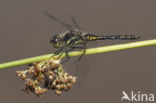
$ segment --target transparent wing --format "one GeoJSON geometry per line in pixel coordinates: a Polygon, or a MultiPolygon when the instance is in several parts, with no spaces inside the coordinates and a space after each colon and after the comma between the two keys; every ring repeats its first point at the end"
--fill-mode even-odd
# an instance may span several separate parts
{"type": "Polygon", "coordinates": [[[69,62],[63,64],[64,71],[70,74],[71,75],[75,76],[77,77],[76,86],[81,87],[85,81],[85,80],[91,69],[93,64],[94,64],[95,56],[93,55],[83,55],[81,59],[75,63],[75,62],[78,58],[79,57],[74,57],[70,58],[69,62]]]}
{"type": "Polygon", "coordinates": [[[44,14],[51,18],[57,22],[62,25],[66,28],[70,30],[72,30],[72,25],[66,23],[60,20],[48,12],[46,11],[44,11],[44,14]]]}
{"type": "Polygon", "coordinates": [[[72,14],[70,15],[74,25],[77,30],[79,30],[79,27],[77,22],[73,15],[72,14]]]}
{"type": "Polygon", "coordinates": [[[92,67],[93,63],[95,59],[94,60],[94,55],[86,55],[82,57],[76,64],[75,71],[74,70],[74,75],[78,77],[77,80],[77,84],[80,88],[82,86],[85,81],[86,78],[92,67]]]}

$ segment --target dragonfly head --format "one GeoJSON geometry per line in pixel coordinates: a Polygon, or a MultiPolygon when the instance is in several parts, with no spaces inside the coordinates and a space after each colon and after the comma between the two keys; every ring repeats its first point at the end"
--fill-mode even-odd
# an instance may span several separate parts
{"type": "Polygon", "coordinates": [[[60,39],[58,35],[54,35],[56,36],[52,37],[51,41],[50,39],[50,44],[55,48],[60,48],[61,46],[60,39]]]}

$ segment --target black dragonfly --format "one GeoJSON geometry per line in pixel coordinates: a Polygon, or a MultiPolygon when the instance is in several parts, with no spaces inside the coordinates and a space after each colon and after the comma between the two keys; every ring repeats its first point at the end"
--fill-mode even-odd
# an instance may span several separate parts
{"type": "Polygon", "coordinates": [[[86,48],[86,46],[87,42],[99,40],[114,40],[112,39],[119,40],[134,40],[140,38],[139,36],[133,35],[102,35],[88,33],[80,30],[79,26],[74,17],[71,14],[71,20],[72,18],[73,25],[71,25],[60,20],[48,12],[46,10],[44,13],[49,17],[51,18],[68,29],[68,30],[59,34],[55,35],[51,38],[50,43],[53,47],[57,49],[55,53],[56,55],[60,54],[63,50],[65,51],[66,55],[67,58],[63,61],[63,63],[69,60],[69,56],[68,52],[72,51],[77,48],[78,49],[82,49],[83,51],[81,55],[77,60],[77,61],[81,59],[81,57],[85,54],[86,48]]]}

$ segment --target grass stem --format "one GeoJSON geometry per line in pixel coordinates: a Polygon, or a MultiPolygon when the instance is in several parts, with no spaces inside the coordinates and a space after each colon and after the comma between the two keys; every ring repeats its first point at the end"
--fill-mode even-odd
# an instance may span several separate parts
{"type": "MultiPolygon", "coordinates": [[[[147,40],[134,42],[122,44],[119,44],[108,46],[99,47],[87,49],[85,53],[85,55],[94,54],[109,52],[122,50],[134,48],[149,46],[153,46],[156,45],[156,39],[151,39],[153,40],[147,40]]],[[[5,63],[0,64],[0,69],[2,69],[12,67],[23,65],[28,64],[34,62],[41,61],[49,59],[52,55],[55,55],[53,54],[45,54],[47,55],[43,55],[29,58],[18,60],[5,63]]],[[[69,53],[70,58],[72,56],[78,56],[82,54],[82,53],[81,49],[80,51],[74,51],[69,53]]],[[[62,58],[66,57],[65,53],[63,53],[60,58],[62,58]]],[[[56,56],[52,56],[55,58],[59,57],[58,56],[57,54],[56,56]]]]}

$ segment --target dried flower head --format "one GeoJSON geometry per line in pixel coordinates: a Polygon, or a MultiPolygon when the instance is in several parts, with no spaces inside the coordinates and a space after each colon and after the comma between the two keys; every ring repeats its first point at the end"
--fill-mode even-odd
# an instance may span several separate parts
{"type": "Polygon", "coordinates": [[[25,80],[26,78],[26,76],[27,70],[23,71],[16,71],[16,75],[22,79],[25,80]]]}
{"type": "Polygon", "coordinates": [[[61,90],[57,90],[56,88],[55,93],[55,94],[60,95],[61,95],[62,91],[61,90]]]}
{"type": "Polygon", "coordinates": [[[29,64],[27,70],[23,71],[16,71],[17,76],[25,80],[25,88],[23,90],[28,93],[32,92],[39,96],[45,93],[50,89],[55,91],[55,94],[59,95],[62,94],[63,91],[68,91],[76,81],[77,78],[69,75],[68,73],[64,72],[63,67],[62,69],[62,64],[59,62],[62,60],[58,59],[52,59],[48,60],[39,62],[32,63],[30,66],[29,64]],[[42,83],[44,88],[41,87],[41,85],[42,83]],[[29,77],[31,78],[28,78],[29,77]]]}
{"type": "Polygon", "coordinates": [[[37,86],[35,89],[35,91],[36,95],[41,96],[39,95],[43,95],[42,94],[47,92],[47,89],[42,89],[41,87],[37,86]]]}

